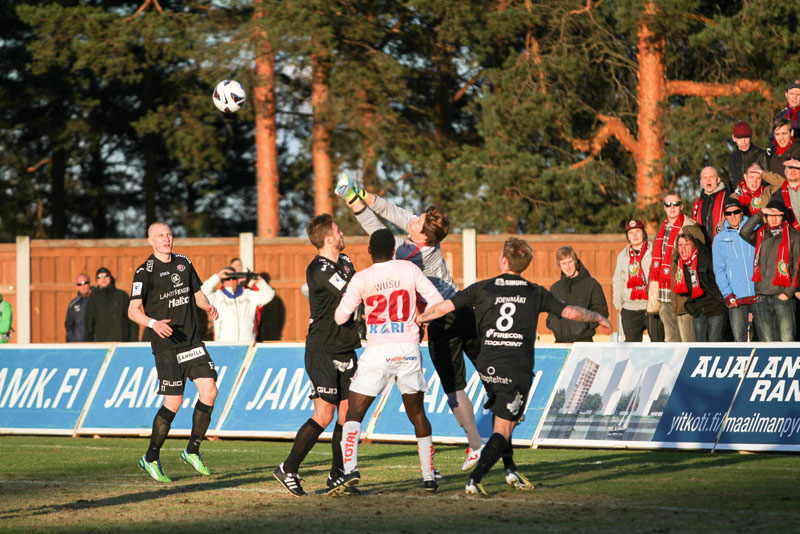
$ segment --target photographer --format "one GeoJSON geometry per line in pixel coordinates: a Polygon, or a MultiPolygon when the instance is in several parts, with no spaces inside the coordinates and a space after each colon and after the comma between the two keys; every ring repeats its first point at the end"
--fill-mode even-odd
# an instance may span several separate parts
{"type": "Polygon", "coordinates": [[[225,267],[203,283],[201,290],[208,298],[210,302],[219,311],[219,317],[214,323],[214,340],[221,341],[254,342],[255,338],[255,322],[257,309],[271,301],[275,297],[275,292],[257,273],[245,272],[237,272],[231,267],[225,267]],[[216,285],[221,282],[223,288],[215,290],[216,285]]]}

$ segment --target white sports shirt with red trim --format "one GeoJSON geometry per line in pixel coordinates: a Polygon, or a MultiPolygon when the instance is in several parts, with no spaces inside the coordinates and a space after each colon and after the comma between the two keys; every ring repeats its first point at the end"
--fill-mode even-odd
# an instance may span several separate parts
{"type": "Polygon", "coordinates": [[[391,343],[419,343],[419,329],[416,323],[416,299],[417,292],[423,297],[429,306],[442,301],[442,297],[434,286],[416,265],[408,261],[400,260],[391,260],[386,262],[376,263],[366,269],[355,274],[335,312],[337,323],[351,316],[361,302],[365,303],[368,345],[391,343]]]}

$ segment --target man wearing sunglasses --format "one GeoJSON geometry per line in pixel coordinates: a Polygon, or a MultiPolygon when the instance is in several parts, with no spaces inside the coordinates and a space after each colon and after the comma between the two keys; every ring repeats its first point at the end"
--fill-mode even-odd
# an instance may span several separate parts
{"type": "Polygon", "coordinates": [[[89,275],[82,273],[76,277],[77,296],[69,302],[65,321],[66,337],[66,342],[82,342],[86,341],[85,319],[86,308],[92,289],[90,282],[89,275]]]}
{"type": "Polygon", "coordinates": [[[682,214],[682,199],[678,191],[667,191],[663,197],[663,205],[667,217],[658,230],[653,248],[650,272],[650,284],[656,284],[658,291],[659,315],[664,324],[665,342],[694,342],[695,338],[692,317],[686,311],[684,305],[688,298],[675,294],[672,286],[673,272],[678,260],[677,235],[683,231],[697,237],[701,243],[706,243],[704,233],[695,220],[682,214]]]}
{"type": "Polygon", "coordinates": [[[748,330],[756,334],[758,321],[757,301],[753,280],[753,263],[755,248],[739,235],[740,228],[749,219],[744,214],[743,206],[738,199],[730,197],[725,200],[724,207],[725,220],[720,231],[713,240],[712,249],[713,268],[717,285],[725,301],[735,342],[748,342],[748,330]],[[749,328],[752,313],[753,329],[749,328]]]}

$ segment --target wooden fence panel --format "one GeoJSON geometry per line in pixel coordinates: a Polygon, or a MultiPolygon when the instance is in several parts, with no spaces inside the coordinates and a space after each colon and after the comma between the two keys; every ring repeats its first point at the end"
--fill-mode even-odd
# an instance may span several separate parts
{"type": "MultiPolygon", "coordinates": [[[[108,240],[31,240],[31,324],[32,341],[38,343],[63,342],[65,335],[63,323],[68,302],[76,295],[75,277],[85,271],[92,279],[99,266],[105,266],[113,273],[118,288],[129,293],[135,268],[153,252],[143,239],[112,239],[108,240]]],[[[254,243],[255,271],[266,273],[270,284],[276,291],[278,300],[275,313],[265,319],[276,322],[280,339],[284,341],[301,341],[305,338],[308,322],[308,302],[301,292],[307,266],[317,251],[303,238],[255,238],[254,243]]],[[[560,271],[554,258],[558,247],[567,244],[573,246],[587,269],[602,284],[609,306],[612,323],[616,327],[616,316],[611,305],[611,281],[617,255],[626,243],[623,235],[531,235],[521,236],[531,244],[534,250],[533,261],[523,276],[548,288],[560,278],[560,271]]],[[[217,272],[239,254],[239,240],[235,238],[176,239],[175,251],[190,257],[201,279],[205,279],[217,272]]],[[[496,275],[498,258],[506,235],[479,235],[477,239],[477,278],[482,279],[496,275]]],[[[16,304],[16,248],[14,244],[0,244],[0,292],[15,308],[16,304]]],[[[463,251],[461,235],[452,235],[442,243],[443,255],[458,286],[463,287],[463,251]]],[[[346,252],[359,270],[372,264],[367,251],[368,237],[346,237],[346,252]]],[[[542,317],[539,324],[540,333],[548,334],[542,317]]]]}
{"type": "MultiPolygon", "coordinates": [[[[581,261],[593,277],[601,284],[607,301],[611,323],[616,331],[617,319],[612,303],[612,280],[618,254],[628,243],[623,235],[607,234],[595,235],[558,234],[560,235],[520,235],[533,247],[533,258],[531,264],[523,274],[524,277],[548,289],[560,278],[561,272],[556,261],[556,252],[560,246],[572,246],[581,261]]],[[[497,275],[497,264],[506,235],[478,235],[477,240],[478,259],[477,264],[477,276],[479,280],[497,275]]],[[[552,334],[545,326],[546,316],[541,316],[537,327],[540,334],[552,334]]]]}
{"type": "MultiPolygon", "coordinates": [[[[33,343],[56,343],[65,341],[64,319],[69,301],[76,296],[75,278],[81,273],[87,273],[94,284],[95,271],[101,267],[108,267],[115,279],[116,287],[129,294],[135,269],[149,257],[153,250],[144,239],[110,239],[106,240],[31,240],[31,337],[33,343]]],[[[175,252],[188,256],[192,261],[200,277],[207,278],[222,267],[229,264],[230,259],[239,254],[238,238],[200,238],[196,239],[177,239],[175,252]]]]}

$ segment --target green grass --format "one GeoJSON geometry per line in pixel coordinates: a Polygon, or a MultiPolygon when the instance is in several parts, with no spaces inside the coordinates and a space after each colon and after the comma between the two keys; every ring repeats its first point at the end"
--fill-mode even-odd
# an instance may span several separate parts
{"type": "MultiPolygon", "coordinates": [[[[298,499],[287,494],[272,477],[273,468],[289,454],[290,442],[231,440],[205,442],[201,450],[213,476],[201,478],[178,458],[186,440],[168,440],[162,452],[162,463],[173,484],[156,484],[135,465],[146,447],[147,439],[108,438],[104,439],[2,436],[0,440],[0,532],[138,532],[174,534],[185,532],[409,532],[490,532],[497,534],[524,532],[789,532],[800,530],[800,456],[785,454],[756,454],[606,450],[516,449],[515,456],[519,469],[537,485],[534,492],[518,492],[504,483],[500,464],[483,479],[491,499],[464,495],[465,474],[460,471],[464,447],[437,446],[436,463],[445,476],[437,494],[424,493],[414,445],[362,444],[359,451],[362,497],[331,498],[321,494],[298,499]]],[[[306,491],[323,489],[330,460],[330,444],[319,443],[301,467],[306,491]]]]}

